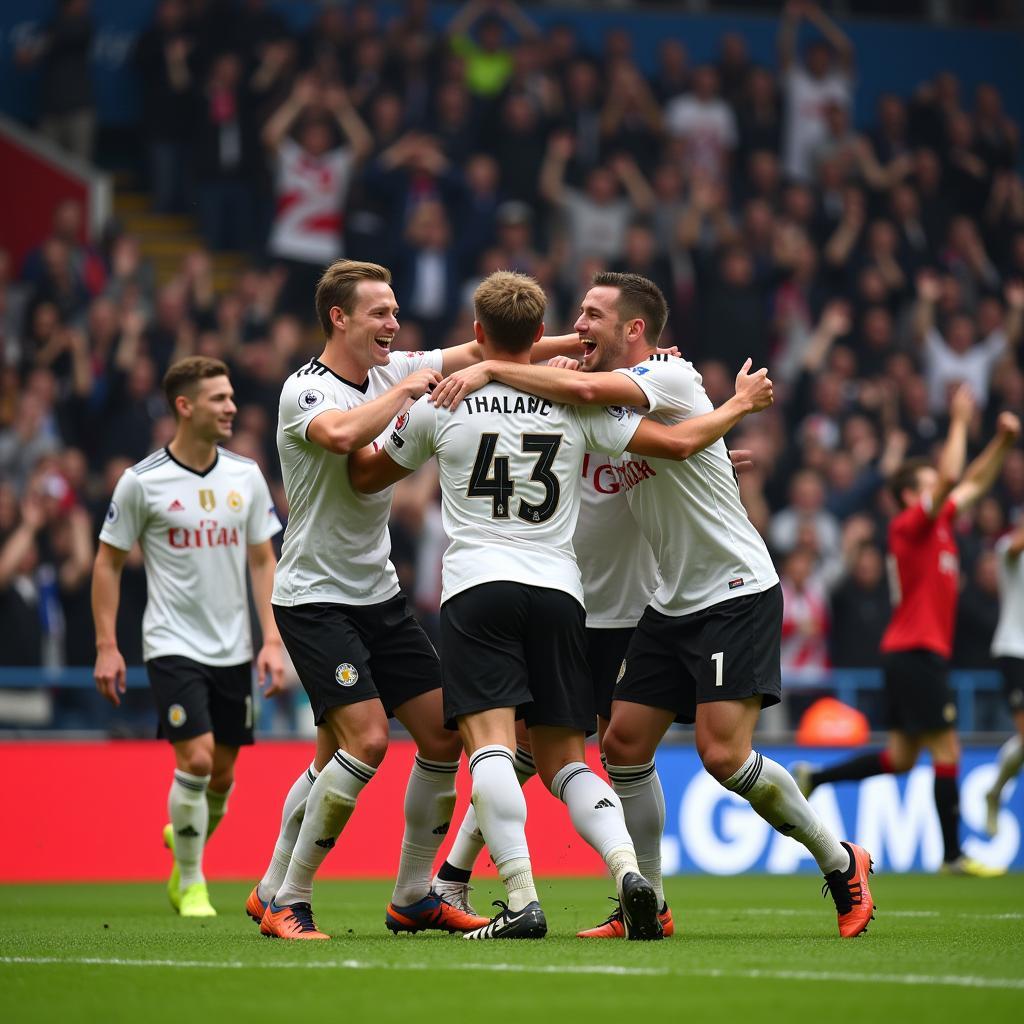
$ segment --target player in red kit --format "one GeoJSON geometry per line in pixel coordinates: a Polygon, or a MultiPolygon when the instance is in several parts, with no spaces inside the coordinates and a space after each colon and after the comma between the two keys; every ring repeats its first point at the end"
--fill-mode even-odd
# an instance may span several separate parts
{"type": "Polygon", "coordinates": [[[952,397],[950,430],[937,467],[922,459],[909,460],[891,477],[890,488],[901,509],[889,525],[890,565],[894,590],[894,615],[883,637],[885,702],[890,732],[885,750],[863,754],[820,771],[803,764],[793,768],[805,796],[820,784],[859,779],[883,773],[904,773],[913,768],[923,748],[930,752],[935,774],[934,795],[944,843],[943,873],[983,876],[1003,873],[963,855],[959,840],[958,766],[960,751],[956,730],[957,708],[948,680],[959,585],[959,557],[952,526],[957,515],[979,501],[995,482],[1006,456],[1021,434],[1018,417],[1004,412],[998,418],[996,435],[964,472],[968,430],[976,405],[968,388],[962,385],[952,397]]]}

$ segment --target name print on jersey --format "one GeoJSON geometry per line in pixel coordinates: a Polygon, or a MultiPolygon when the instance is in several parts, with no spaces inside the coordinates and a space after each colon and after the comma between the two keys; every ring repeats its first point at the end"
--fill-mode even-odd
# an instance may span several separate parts
{"type": "Polygon", "coordinates": [[[475,395],[469,398],[463,399],[463,403],[470,414],[476,413],[523,414],[547,416],[551,411],[552,403],[545,399],[540,399],[533,396],[516,395],[484,396],[475,395]]]}

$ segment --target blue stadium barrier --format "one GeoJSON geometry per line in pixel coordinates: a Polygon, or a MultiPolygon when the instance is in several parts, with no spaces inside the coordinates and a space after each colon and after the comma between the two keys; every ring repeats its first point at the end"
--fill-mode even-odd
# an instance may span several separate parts
{"type": "MultiPolygon", "coordinates": [[[[881,691],[883,683],[882,674],[878,669],[844,669],[832,669],[827,675],[813,680],[805,678],[784,680],[784,692],[793,695],[827,690],[844,703],[857,708],[860,694],[881,691]]],[[[92,667],[71,667],[60,669],[33,667],[0,667],[0,689],[33,688],[91,689],[95,686],[92,667]]],[[[996,670],[954,670],[951,674],[951,683],[956,695],[960,730],[969,733],[976,731],[978,693],[998,693],[1002,686],[1002,675],[996,670]]],[[[144,666],[132,666],[127,668],[127,683],[129,687],[145,687],[148,682],[144,666]]]]}

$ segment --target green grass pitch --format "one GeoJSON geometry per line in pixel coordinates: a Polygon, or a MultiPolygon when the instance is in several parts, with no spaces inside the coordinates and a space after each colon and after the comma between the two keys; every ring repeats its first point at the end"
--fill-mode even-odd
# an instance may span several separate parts
{"type": "MultiPolygon", "coordinates": [[[[200,1021],[261,1020],[430,1023],[471,1019],[575,1020],[682,1021],[868,1021],[879,1024],[894,1020],[973,1024],[1022,1020],[1024,1004],[1024,875],[988,880],[918,876],[874,875],[873,891],[880,908],[867,936],[839,941],[831,901],[820,898],[814,877],[687,877],[669,879],[667,894],[682,930],[660,944],[577,940],[573,932],[606,916],[608,885],[598,880],[544,880],[539,887],[551,929],[545,941],[476,943],[437,933],[394,937],[383,929],[383,912],[391,888],[384,882],[318,882],[315,902],[318,924],[335,937],[327,944],[264,939],[242,911],[247,885],[214,882],[210,893],[220,916],[203,922],[177,919],[158,884],[0,886],[0,1021],[85,1021],[193,1024],[200,1021]]],[[[479,910],[501,892],[489,879],[473,893],[479,910]]]]}

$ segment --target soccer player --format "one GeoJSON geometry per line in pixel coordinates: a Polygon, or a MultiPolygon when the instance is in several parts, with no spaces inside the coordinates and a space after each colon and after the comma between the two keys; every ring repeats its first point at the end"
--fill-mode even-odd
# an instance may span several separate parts
{"type": "MultiPolygon", "coordinates": [[[[317,729],[316,760],[296,779],[285,800],[278,839],[268,869],[250,895],[245,908],[264,934],[291,939],[326,939],[314,924],[311,906],[313,877],[350,817],[360,793],[376,772],[388,745],[388,717],[394,715],[408,730],[419,748],[405,797],[405,827],[398,877],[385,922],[392,931],[469,930],[487,921],[449,905],[429,888],[434,857],[448,827],[455,800],[455,779],[461,748],[459,736],[443,727],[438,658],[401,594],[389,553],[390,490],[368,497],[352,490],[347,469],[348,454],[383,438],[398,413],[447,373],[481,358],[477,342],[430,352],[391,352],[399,326],[389,270],[376,264],[340,259],[325,270],[316,288],[315,307],[325,338],[324,352],[286,379],[280,399],[277,441],[290,513],[272,598],[275,618],[314,712],[317,729]]],[[[553,343],[539,358],[566,351],[566,344],[553,343]]]]}
{"type": "Polygon", "coordinates": [[[149,596],[143,622],[144,657],[159,718],[160,734],[173,744],[176,765],[168,798],[169,823],[163,835],[176,860],[167,891],[173,907],[184,917],[214,916],[201,866],[205,844],[226,813],[239,747],[253,743],[252,651],[246,577],[247,562],[264,641],[255,663],[261,684],[269,677],[268,696],[283,689],[284,671],[280,637],[270,607],[275,561],[270,538],[281,530],[267,484],[255,463],[218,446],[231,435],[236,408],[226,365],[218,360],[194,356],[171,365],[162,383],[177,422],[172,442],[124,472],[115,489],[100,536],[92,583],[92,604],[97,646],[95,677],[99,691],[117,707],[125,690],[125,661],[117,646],[116,625],[122,568],[136,540],[143,550],[149,596]]]}
{"type": "MultiPolygon", "coordinates": [[[[719,438],[748,413],[771,404],[771,385],[764,370],[749,376],[744,368],[737,380],[737,396],[708,415],[671,428],[644,420],[623,407],[577,410],[494,383],[446,413],[422,399],[400,418],[382,451],[354,453],[348,466],[356,489],[371,492],[394,483],[436,454],[439,463],[445,528],[451,542],[443,560],[441,626],[445,718],[458,725],[471,765],[474,811],[509,898],[492,921],[465,936],[472,939],[537,938],[546,934],[546,922],[535,889],[525,835],[526,805],[514,768],[516,711],[525,719],[537,772],[552,793],[567,804],[576,831],[603,857],[616,883],[628,938],[661,939],[656,891],[641,874],[616,794],[584,763],[584,741],[594,722],[593,688],[586,671],[583,592],[571,541],[580,503],[582,463],[587,450],[682,459],[719,438]]],[[[504,367],[525,364],[543,329],[544,293],[532,278],[500,271],[487,278],[475,292],[476,334],[484,353],[504,367]]]]}
{"type": "Polygon", "coordinates": [[[1008,781],[1016,777],[1024,763],[1024,557],[1024,522],[997,542],[996,553],[999,560],[999,587],[1001,599],[1000,617],[992,643],[992,655],[997,658],[1004,680],[1004,689],[1017,731],[1000,749],[998,757],[998,773],[992,787],[986,795],[986,830],[992,837],[997,833],[1001,793],[1008,781]]]}
{"type": "Polygon", "coordinates": [[[959,838],[958,766],[960,751],[956,730],[957,708],[948,680],[960,576],[958,552],[952,529],[956,516],[979,501],[994,483],[1007,453],[1020,435],[1020,423],[1013,414],[1002,412],[997,421],[996,435],[964,472],[968,429],[976,407],[968,386],[962,384],[952,396],[950,429],[936,467],[923,459],[909,460],[895,472],[888,485],[901,510],[889,524],[889,548],[894,570],[894,613],[882,640],[885,697],[890,734],[884,750],[865,753],[822,770],[803,763],[793,767],[802,791],[808,795],[819,785],[889,773],[904,773],[914,767],[922,749],[929,750],[934,768],[934,797],[944,843],[942,873],[983,877],[1005,873],[963,855],[959,838]]]}
{"type": "MultiPolygon", "coordinates": [[[[664,823],[664,800],[654,761],[656,747],[672,721],[695,722],[697,750],[707,771],[727,789],[742,797],[776,829],[804,844],[818,863],[837,908],[840,934],[846,938],[864,932],[874,912],[868,884],[870,857],[864,849],[838,840],[821,822],[784,768],[751,748],[759,710],[780,700],[781,592],[767,549],[745,514],[724,442],[718,441],[683,462],[627,460],[622,466],[630,510],[657,556],[662,582],[631,640],[620,673],[604,743],[607,772],[621,801],[639,861],[660,866],[660,844],[664,823]]],[[[614,371],[579,373],[564,369],[485,361],[453,375],[435,390],[430,401],[450,407],[493,379],[553,401],[633,407],[666,424],[693,422],[713,408],[691,363],[655,352],[668,313],[664,297],[653,283],[639,275],[601,272],[584,298],[576,327],[584,347],[584,367],[601,357],[614,371]]],[[[662,909],[666,909],[660,877],[652,877],[662,909]]]]}

